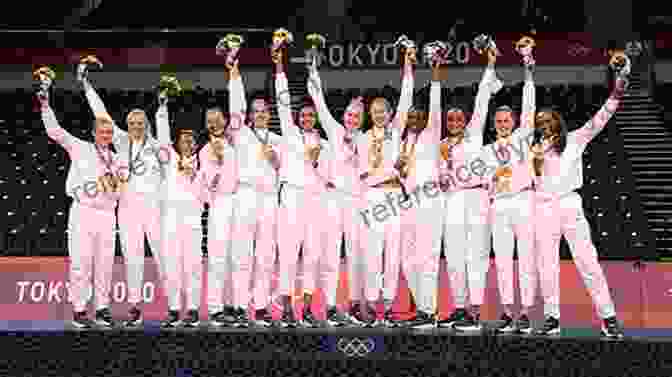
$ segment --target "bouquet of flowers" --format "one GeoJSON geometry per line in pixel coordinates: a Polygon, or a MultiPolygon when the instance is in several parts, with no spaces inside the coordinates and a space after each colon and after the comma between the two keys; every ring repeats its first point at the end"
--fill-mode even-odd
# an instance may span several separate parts
{"type": "Polygon", "coordinates": [[[326,47],[326,38],[323,36],[319,34],[314,33],[306,36],[306,48],[308,49],[312,49],[316,50],[318,49],[322,49],[326,47]]]}
{"type": "Polygon", "coordinates": [[[472,45],[474,49],[477,53],[482,55],[486,50],[491,49],[499,56],[501,56],[501,54],[498,50],[493,38],[491,36],[484,34],[479,35],[473,40],[472,45]]]}
{"type": "Polygon", "coordinates": [[[523,61],[524,65],[529,66],[534,65],[534,60],[532,56],[534,47],[536,46],[536,42],[532,37],[528,36],[523,36],[520,40],[515,43],[515,50],[523,57],[523,61]]]}
{"type": "Polygon", "coordinates": [[[275,51],[281,48],[286,48],[294,42],[294,39],[292,33],[285,29],[281,28],[276,30],[273,34],[272,45],[272,50],[275,51]]]}
{"type": "Polygon", "coordinates": [[[226,63],[229,65],[233,64],[238,57],[239,52],[241,47],[244,42],[244,38],[242,36],[234,34],[228,34],[219,41],[216,47],[216,54],[222,56],[226,56],[226,63]]]}
{"type": "Polygon", "coordinates": [[[629,58],[624,51],[620,50],[610,51],[609,53],[611,57],[609,62],[609,66],[613,69],[616,74],[620,76],[628,76],[630,72],[631,68],[631,62],[629,58]]]}
{"type": "Polygon", "coordinates": [[[167,75],[163,75],[160,80],[158,87],[160,95],[172,97],[178,96],[182,90],[181,86],[179,82],[175,76],[167,75]]]}
{"type": "Polygon", "coordinates": [[[442,63],[446,61],[447,57],[447,47],[443,42],[439,41],[435,41],[429,43],[424,46],[423,51],[426,59],[430,64],[437,63],[442,63]]]}
{"type": "Polygon", "coordinates": [[[406,49],[415,48],[416,46],[415,42],[411,40],[405,35],[401,35],[394,44],[395,47],[405,48],[406,49]]]}
{"type": "Polygon", "coordinates": [[[326,48],[326,38],[319,34],[313,33],[306,36],[306,52],[308,60],[306,63],[309,67],[318,65],[318,50],[326,48]]]}
{"type": "Polygon", "coordinates": [[[37,94],[40,99],[44,99],[48,98],[48,92],[56,76],[54,71],[50,67],[44,66],[33,72],[32,76],[35,83],[37,94]]]}

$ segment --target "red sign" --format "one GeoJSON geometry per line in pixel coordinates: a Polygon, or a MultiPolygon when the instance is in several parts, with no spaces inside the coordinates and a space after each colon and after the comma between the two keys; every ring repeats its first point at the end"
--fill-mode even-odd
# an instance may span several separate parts
{"type": "MultiPolygon", "coordinates": [[[[0,49],[0,64],[61,65],[75,65],[83,54],[96,54],[104,64],[116,66],[155,66],[159,68],[163,65],[178,66],[210,65],[219,66],[223,65],[223,58],[216,55],[214,46],[210,48],[84,48],[10,48],[0,49]]],[[[601,65],[607,63],[606,53],[601,49],[593,47],[590,33],[576,33],[556,33],[540,34],[535,36],[536,43],[535,56],[538,65],[601,65]]],[[[398,53],[390,41],[375,43],[342,42],[329,44],[323,52],[322,65],[334,68],[360,68],[391,67],[398,66],[398,53]]],[[[456,42],[445,42],[452,58],[450,63],[458,65],[481,65],[486,63],[486,58],[475,53],[471,41],[458,41],[456,42]]],[[[514,50],[514,45],[521,35],[516,33],[499,33],[494,37],[502,55],[498,59],[498,64],[511,65],[520,64],[520,58],[514,50]]],[[[241,65],[270,65],[270,56],[268,48],[244,47],[241,52],[241,65]]],[[[419,57],[423,65],[422,46],[429,41],[419,42],[419,57]]],[[[295,62],[300,62],[306,58],[299,53],[291,59],[295,62]]]]}
{"type": "MultiPolygon", "coordinates": [[[[0,320],[62,320],[70,318],[72,309],[69,299],[68,258],[43,257],[39,258],[0,258],[0,320]]],[[[611,290],[619,318],[630,328],[672,328],[672,318],[668,314],[672,298],[672,264],[653,264],[643,271],[633,271],[631,262],[606,262],[602,265],[611,290]]],[[[572,262],[561,262],[561,308],[563,326],[576,328],[599,327],[600,321],[596,315],[591,299],[572,262]]],[[[145,268],[145,279],[142,290],[144,317],[150,320],[162,319],[167,309],[167,301],[156,281],[156,271],[153,259],[147,258],[145,268]]],[[[128,311],[125,265],[118,259],[114,265],[111,298],[111,310],[116,317],[124,317],[128,311]]],[[[490,265],[482,319],[496,320],[501,312],[494,261],[490,265]]],[[[445,316],[453,309],[448,278],[445,267],[442,262],[440,277],[439,312],[445,316]]],[[[410,317],[413,306],[405,279],[402,273],[399,294],[393,310],[402,317],[410,317]]],[[[339,302],[346,302],[351,293],[344,264],[341,269],[338,297],[339,302]]],[[[207,265],[204,259],[201,312],[204,319],[207,314],[207,265]]],[[[532,315],[539,318],[543,315],[541,299],[539,296],[532,315]]],[[[321,303],[319,298],[315,304],[321,303]]]]}

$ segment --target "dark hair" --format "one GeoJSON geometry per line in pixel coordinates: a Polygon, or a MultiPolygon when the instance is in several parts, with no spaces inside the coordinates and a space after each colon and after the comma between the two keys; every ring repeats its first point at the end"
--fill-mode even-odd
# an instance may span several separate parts
{"type": "MultiPolygon", "coordinates": [[[[544,113],[550,113],[554,121],[558,122],[560,130],[559,138],[557,143],[553,147],[557,153],[562,154],[566,147],[568,130],[567,125],[563,117],[560,112],[551,108],[544,108],[540,110],[535,114],[544,113]]],[[[536,122],[536,115],[535,117],[535,124],[536,122]]]]}
{"type": "Polygon", "coordinates": [[[173,144],[173,148],[178,155],[181,155],[178,145],[180,141],[181,136],[190,132],[193,136],[194,141],[194,145],[193,152],[195,153],[196,171],[200,170],[200,159],[199,155],[200,149],[198,142],[198,133],[192,129],[187,127],[182,127],[175,130],[175,136],[173,144]]]}
{"type": "Polygon", "coordinates": [[[259,91],[251,95],[249,102],[247,110],[246,119],[246,123],[252,122],[252,114],[254,110],[253,108],[253,104],[255,101],[262,100],[265,102],[267,111],[272,112],[271,106],[271,102],[270,97],[263,92],[259,91]]]}

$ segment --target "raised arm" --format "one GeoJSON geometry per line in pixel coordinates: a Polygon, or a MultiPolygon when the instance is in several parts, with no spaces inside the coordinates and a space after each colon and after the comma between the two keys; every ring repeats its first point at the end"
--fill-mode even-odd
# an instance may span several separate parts
{"type": "Polygon", "coordinates": [[[246,114],[246,97],[244,84],[239,69],[237,59],[229,69],[229,81],[228,86],[229,92],[230,122],[229,126],[232,130],[239,131],[244,126],[246,114]]]}
{"type": "Polygon", "coordinates": [[[74,151],[82,147],[86,142],[77,138],[61,127],[54,112],[49,105],[48,100],[41,100],[41,114],[47,135],[53,140],[62,146],[68,153],[72,159],[74,151]]]}
{"type": "Polygon", "coordinates": [[[332,115],[328,108],[325,98],[320,76],[314,63],[310,70],[307,85],[308,92],[316,108],[319,120],[324,128],[330,142],[334,142],[337,130],[342,129],[342,127],[336,119],[332,115]]]}
{"type": "MultiPolygon", "coordinates": [[[[99,113],[108,113],[107,109],[104,103],[89,80],[87,76],[81,79],[84,90],[85,96],[89,105],[89,106],[94,114],[99,113]]],[[[114,146],[118,148],[120,140],[127,138],[128,136],[127,132],[122,129],[113,121],[113,142],[114,146]]]]}
{"type": "Polygon", "coordinates": [[[287,142],[291,140],[298,140],[301,136],[299,129],[296,127],[292,118],[291,97],[288,86],[288,82],[282,62],[282,52],[277,52],[274,58],[274,62],[277,68],[276,72],[275,82],[277,110],[279,116],[283,139],[287,142]]]}
{"type": "Polygon", "coordinates": [[[495,68],[496,54],[493,50],[488,50],[488,62],[479,85],[474,105],[474,112],[465,130],[469,137],[473,137],[482,136],[487,117],[489,102],[493,95],[497,93],[502,87],[502,82],[496,77],[495,68]]]}
{"type": "Polygon", "coordinates": [[[520,128],[533,129],[534,127],[534,118],[536,110],[536,89],[533,76],[534,69],[534,65],[526,65],[524,69],[525,75],[523,89],[522,108],[520,122],[520,128]]]}
{"type": "Polygon", "coordinates": [[[441,96],[441,85],[439,79],[433,79],[430,88],[430,99],[428,121],[428,130],[423,131],[423,133],[428,132],[431,137],[430,145],[435,145],[440,142],[441,136],[442,113],[441,96]]]}
{"type": "Polygon", "coordinates": [[[391,124],[392,127],[399,127],[399,134],[403,134],[406,124],[408,113],[412,104],[414,88],[414,76],[413,67],[411,62],[413,58],[408,57],[410,53],[414,57],[415,52],[409,50],[404,58],[405,60],[400,96],[398,104],[394,118],[391,124]]]}
{"type": "Polygon", "coordinates": [[[570,134],[575,142],[584,147],[596,136],[600,133],[617,110],[619,106],[627,85],[627,76],[617,76],[614,87],[607,100],[593,117],[580,128],[574,131],[570,134]]]}
{"type": "Polygon", "coordinates": [[[169,116],[167,102],[162,102],[160,98],[160,105],[156,113],[155,117],[156,119],[157,135],[159,143],[163,146],[170,145],[171,143],[169,116]]]}

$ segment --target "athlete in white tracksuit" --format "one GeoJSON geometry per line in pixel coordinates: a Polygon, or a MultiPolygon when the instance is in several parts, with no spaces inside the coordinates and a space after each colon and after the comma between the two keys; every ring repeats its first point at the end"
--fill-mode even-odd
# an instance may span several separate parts
{"type": "Polygon", "coordinates": [[[446,263],[454,300],[455,310],[448,318],[438,321],[439,326],[454,326],[459,329],[480,329],[480,307],[483,303],[489,260],[488,223],[487,215],[488,211],[487,188],[483,182],[484,170],[479,161],[483,144],[483,129],[486,122],[489,102],[492,96],[500,90],[502,85],[496,76],[494,68],[497,53],[488,49],[488,63],[479,86],[471,119],[465,128],[463,111],[456,109],[450,110],[447,115],[448,137],[441,143],[450,151],[439,162],[439,172],[442,191],[444,191],[444,207],[441,227],[445,246],[446,263]],[[471,311],[465,310],[468,285],[471,304],[471,311]]]}
{"type": "Polygon", "coordinates": [[[178,129],[175,136],[175,143],[171,143],[167,98],[162,93],[159,98],[160,106],[156,114],[157,136],[163,148],[170,153],[170,159],[166,165],[166,180],[162,188],[163,211],[162,238],[162,247],[166,271],[166,292],[169,309],[167,318],[162,325],[172,327],[178,324],[182,305],[182,293],[185,293],[187,314],[183,322],[185,326],[193,327],[199,324],[199,310],[201,298],[202,274],[202,255],[201,251],[202,231],[201,221],[204,201],[207,202],[207,188],[200,170],[200,165],[194,153],[195,147],[193,131],[187,127],[178,129]]]}
{"type": "MultiPolygon", "coordinates": [[[[163,171],[167,156],[162,156],[159,142],[148,133],[149,123],[144,111],[136,109],[128,113],[127,120],[129,132],[124,131],[114,123],[113,144],[127,169],[125,177],[128,181],[124,186],[118,209],[118,221],[121,234],[122,249],[125,259],[129,295],[128,300],[132,306],[129,312],[129,319],[124,323],[128,326],[139,326],[143,320],[138,306],[142,299],[143,274],[145,261],[144,242],[146,235],[157,266],[160,286],[165,287],[165,269],[160,248],[160,233],[161,213],[160,190],[163,180],[163,171]]],[[[83,85],[88,103],[94,113],[107,113],[106,107],[87,78],[86,71],[80,64],[79,71],[85,73],[78,75],[83,85]]]]}
{"type": "Polygon", "coordinates": [[[87,142],[75,137],[60,126],[55,114],[49,105],[48,88],[51,84],[49,80],[43,83],[44,89],[38,94],[43,122],[48,136],[66,150],[71,161],[66,182],[66,194],[74,199],[68,214],[68,252],[70,260],[70,278],[74,313],[72,324],[78,328],[92,328],[93,322],[88,318],[86,308],[93,295],[91,280],[93,274],[96,307],[95,320],[96,324],[108,327],[114,326],[109,307],[111,282],[114,257],[114,241],[115,211],[119,198],[119,188],[118,179],[120,167],[118,155],[112,152],[109,147],[113,135],[112,120],[108,114],[102,113],[95,114],[94,143],[87,142]]]}

